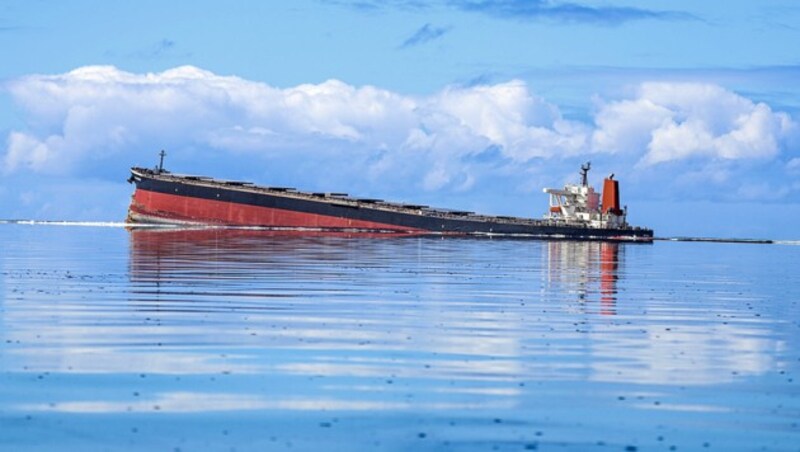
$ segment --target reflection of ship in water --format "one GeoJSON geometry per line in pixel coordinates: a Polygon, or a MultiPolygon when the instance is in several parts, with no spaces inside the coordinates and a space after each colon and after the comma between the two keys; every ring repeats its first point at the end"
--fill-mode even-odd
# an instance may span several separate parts
{"type": "MultiPolygon", "coordinates": [[[[130,230],[131,247],[130,272],[131,282],[153,283],[159,288],[174,282],[182,284],[205,279],[215,279],[218,285],[233,286],[241,283],[269,279],[288,272],[302,280],[305,272],[310,277],[335,278],[347,268],[368,267],[378,271],[394,264],[385,260],[399,252],[405,254],[411,249],[417,250],[417,246],[409,247],[409,239],[416,243],[435,242],[441,240],[424,236],[413,238],[407,234],[326,232],[216,228],[184,229],[145,229],[130,230]]],[[[618,271],[622,244],[613,242],[569,241],[549,241],[545,243],[547,264],[545,273],[548,282],[562,293],[577,297],[582,302],[599,301],[601,314],[614,315],[616,307],[618,271]]],[[[423,254],[434,255],[441,252],[449,255],[453,247],[442,250],[429,249],[423,254]]],[[[371,279],[377,275],[361,274],[359,278],[371,279]]],[[[457,255],[450,255],[457,261],[462,258],[457,255]]]]}
{"type": "MultiPolygon", "coordinates": [[[[181,341],[206,344],[229,343],[239,348],[239,355],[257,355],[280,378],[293,379],[308,375],[354,379],[353,386],[362,387],[378,375],[426,379],[434,388],[425,398],[434,401],[453,398],[453,386],[465,385],[472,397],[486,397],[479,406],[506,406],[520,390],[509,376],[523,374],[520,363],[511,358],[520,354],[520,341],[515,333],[527,331],[510,312],[497,306],[508,303],[515,308],[530,286],[522,284],[520,292],[499,290],[495,279],[484,271],[497,255],[490,250],[503,249],[512,242],[462,238],[444,240],[428,236],[419,237],[357,234],[222,228],[189,230],[139,229],[130,230],[130,256],[131,304],[150,318],[166,319],[181,341]],[[187,314],[197,321],[186,322],[187,314]]],[[[347,391],[347,385],[321,391],[331,393],[347,391]]],[[[361,401],[361,390],[344,396],[361,401]]],[[[536,242],[525,241],[532,249],[541,250],[536,242]]]]}
{"type": "Polygon", "coordinates": [[[616,293],[617,291],[616,283],[618,278],[619,256],[619,245],[615,243],[605,243],[600,246],[601,259],[600,262],[600,282],[601,304],[605,307],[600,313],[610,315],[615,314],[616,293]]]}
{"type": "MultiPolygon", "coordinates": [[[[262,270],[267,266],[289,260],[295,264],[304,261],[323,262],[327,261],[334,262],[347,259],[355,250],[347,245],[353,233],[337,232],[283,231],[247,229],[212,228],[190,229],[130,229],[131,250],[130,269],[131,281],[161,283],[168,282],[173,278],[201,278],[205,275],[224,276],[227,272],[234,281],[237,273],[242,277],[244,272],[262,270]]],[[[359,233],[358,237],[362,239],[380,239],[395,236],[394,234],[371,234],[359,233]]],[[[358,252],[364,252],[362,245],[358,252]]],[[[401,237],[411,237],[408,233],[401,237]]]]}
{"type": "Polygon", "coordinates": [[[609,242],[590,242],[554,241],[547,243],[547,280],[552,285],[559,285],[568,293],[577,295],[578,299],[585,302],[594,301],[596,295],[600,303],[600,313],[604,315],[616,315],[617,288],[618,272],[620,264],[621,244],[609,242]]]}

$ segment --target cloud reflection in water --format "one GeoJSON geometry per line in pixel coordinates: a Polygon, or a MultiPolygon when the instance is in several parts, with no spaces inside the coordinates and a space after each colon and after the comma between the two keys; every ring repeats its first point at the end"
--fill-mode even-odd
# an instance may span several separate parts
{"type": "Polygon", "coordinates": [[[72,232],[42,248],[18,239],[5,251],[15,259],[2,259],[2,375],[6,384],[0,395],[6,409],[18,413],[163,413],[371,412],[414,415],[434,411],[451,420],[477,416],[568,426],[577,419],[596,426],[604,421],[579,411],[606,412],[632,420],[644,411],[661,415],[728,415],[730,424],[741,422],[742,400],[706,397],[728,384],[769,377],[777,369],[790,371],[785,357],[792,346],[784,330],[787,321],[768,308],[776,296],[772,286],[725,262],[683,254],[680,244],[628,245],[614,243],[329,235],[309,235],[239,230],[137,230],[108,232],[100,237],[103,252],[87,251],[98,238],[72,232]],[[126,234],[127,248],[102,245],[119,233],[126,234]]]}

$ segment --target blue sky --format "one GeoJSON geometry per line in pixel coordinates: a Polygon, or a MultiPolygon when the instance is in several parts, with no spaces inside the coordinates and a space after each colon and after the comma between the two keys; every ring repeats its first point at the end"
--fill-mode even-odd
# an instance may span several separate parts
{"type": "Polygon", "coordinates": [[[606,173],[616,172],[633,223],[654,227],[658,235],[744,236],[797,239],[800,233],[800,61],[792,44],[800,40],[800,5],[793,1],[645,1],[449,0],[437,1],[302,0],[289,2],[216,2],[0,1],[0,197],[0,218],[122,220],[132,188],[124,182],[131,165],[153,165],[161,148],[168,150],[167,166],[176,172],[199,173],[316,190],[329,190],[501,214],[541,216],[547,201],[540,188],[576,180],[579,163],[592,160],[596,185],[606,173]]]}

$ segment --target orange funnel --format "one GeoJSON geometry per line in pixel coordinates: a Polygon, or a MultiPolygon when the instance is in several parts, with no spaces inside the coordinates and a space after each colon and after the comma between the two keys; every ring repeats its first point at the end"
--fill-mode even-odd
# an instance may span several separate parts
{"type": "Polygon", "coordinates": [[[617,215],[621,215],[622,211],[620,208],[618,181],[609,178],[604,179],[604,185],[602,195],[602,213],[611,213],[617,215]]]}

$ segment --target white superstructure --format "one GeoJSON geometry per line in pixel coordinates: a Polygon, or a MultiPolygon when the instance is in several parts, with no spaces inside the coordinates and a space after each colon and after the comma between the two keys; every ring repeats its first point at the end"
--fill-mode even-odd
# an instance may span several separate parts
{"type": "Polygon", "coordinates": [[[591,166],[588,162],[581,166],[581,184],[568,184],[562,189],[544,188],[544,192],[550,195],[549,212],[545,215],[545,219],[561,223],[571,224],[596,228],[617,228],[626,227],[626,209],[620,209],[618,183],[613,178],[613,174],[604,180],[604,190],[601,204],[601,196],[588,183],[588,172],[591,166]]]}

